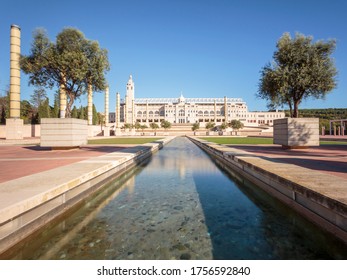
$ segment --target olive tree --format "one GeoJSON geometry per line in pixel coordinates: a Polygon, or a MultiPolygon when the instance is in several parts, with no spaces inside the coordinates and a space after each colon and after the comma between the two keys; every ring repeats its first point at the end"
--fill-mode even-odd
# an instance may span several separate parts
{"type": "Polygon", "coordinates": [[[242,129],[244,127],[243,123],[239,120],[233,119],[235,120],[232,120],[229,124],[230,127],[236,130],[242,129]]]}
{"type": "Polygon", "coordinates": [[[195,131],[199,129],[200,127],[200,123],[199,122],[195,122],[192,126],[191,130],[192,128],[192,131],[195,131]]]}
{"type": "Polygon", "coordinates": [[[335,40],[321,41],[313,42],[313,37],[309,36],[307,37],[298,33],[292,39],[289,33],[284,33],[277,43],[277,49],[273,56],[274,60],[272,64],[268,64],[262,68],[260,81],[257,96],[269,101],[268,106],[272,109],[278,106],[287,105],[289,106],[291,117],[297,118],[299,114],[298,108],[303,99],[311,97],[319,99],[323,98],[336,87],[336,81],[337,71],[331,56],[336,46],[335,40]]]}
{"type": "Polygon", "coordinates": [[[215,123],[213,122],[208,122],[207,124],[206,122],[205,128],[209,130],[210,130],[215,127],[215,123]]]}
{"type": "Polygon", "coordinates": [[[171,128],[171,123],[169,121],[163,120],[161,122],[161,127],[165,129],[166,130],[171,128]]]}
{"type": "Polygon", "coordinates": [[[56,36],[56,42],[51,42],[44,30],[39,29],[34,32],[30,54],[26,56],[22,55],[20,61],[20,65],[25,74],[29,74],[29,84],[41,87],[47,87],[51,89],[55,86],[64,88],[67,96],[66,117],[71,117],[71,109],[75,100],[87,91],[88,85],[92,86],[93,91],[103,91],[107,86],[105,74],[110,68],[108,58],[107,50],[100,48],[98,42],[86,39],[82,32],[73,28],[65,28],[56,36]]]}

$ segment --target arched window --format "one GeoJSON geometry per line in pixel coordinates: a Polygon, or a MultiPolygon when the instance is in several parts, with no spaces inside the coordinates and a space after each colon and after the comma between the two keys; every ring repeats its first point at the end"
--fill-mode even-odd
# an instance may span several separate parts
{"type": "Polygon", "coordinates": [[[155,111],[155,116],[159,116],[159,111],[155,111]]]}
{"type": "Polygon", "coordinates": [[[203,112],[201,111],[199,111],[198,114],[198,116],[203,116],[203,112]]]}
{"type": "Polygon", "coordinates": [[[204,116],[209,116],[209,112],[207,111],[205,111],[204,114],[204,116]]]}
{"type": "Polygon", "coordinates": [[[185,112],[182,108],[179,112],[179,116],[185,116],[185,112]]]}
{"type": "Polygon", "coordinates": [[[142,112],[140,111],[137,112],[137,117],[141,118],[142,116],[142,112]]]}

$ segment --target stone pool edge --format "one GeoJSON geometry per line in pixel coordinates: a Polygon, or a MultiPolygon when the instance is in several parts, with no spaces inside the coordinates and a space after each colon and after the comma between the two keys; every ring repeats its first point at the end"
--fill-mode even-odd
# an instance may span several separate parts
{"type": "Polygon", "coordinates": [[[141,163],[163,147],[176,137],[172,136],[152,142],[128,148],[115,152],[92,158],[75,163],[6,182],[0,184],[0,255],[40,228],[70,209],[104,186],[108,182],[117,178],[125,172],[141,163]]]}
{"type": "Polygon", "coordinates": [[[329,232],[347,244],[347,180],[342,178],[309,169],[291,164],[284,163],[272,162],[254,154],[238,149],[213,143],[194,137],[187,136],[190,140],[206,152],[211,156],[216,158],[224,164],[227,171],[233,174],[236,173],[240,174],[250,181],[254,183],[269,194],[283,202],[309,220],[325,230],[329,232]]]}

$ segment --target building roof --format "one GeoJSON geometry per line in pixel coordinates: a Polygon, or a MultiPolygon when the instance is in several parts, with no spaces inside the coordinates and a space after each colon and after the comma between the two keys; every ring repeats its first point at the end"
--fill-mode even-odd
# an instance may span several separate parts
{"type": "MultiPolygon", "coordinates": [[[[209,104],[220,103],[224,103],[224,98],[183,98],[179,97],[181,98],[135,98],[134,102],[136,103],[134,104],[147,104],[145,103],[154,104],[166,104],[170,103],[173,104],[180,103],[180,100],[184,99],[184,102],[190,104],[188,103],[205,104],[209,104]]],[[[246,103],[241,99],[243,98],[228,98],[226,99],[227,103],[246,103]]]]}

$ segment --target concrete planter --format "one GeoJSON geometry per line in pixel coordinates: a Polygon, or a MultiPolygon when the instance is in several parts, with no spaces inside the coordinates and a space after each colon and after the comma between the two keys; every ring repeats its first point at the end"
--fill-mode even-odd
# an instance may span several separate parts
{"type": "Polygon", "coordinates": [[[65,148],[65,149],[77,147],[87,144],[88,132],[88,128],[87,121],[78,119],[70,118],[45,118],[41,120],[41,147],[61,148],[65,148]]]}
{"type": "Polygon", "coordinates": [[[307,148],[311,146],[319,146],[319,118],[284,118],[280,119],[274,120],[274,144],[282,145],[283,148],[307,148]]]}

